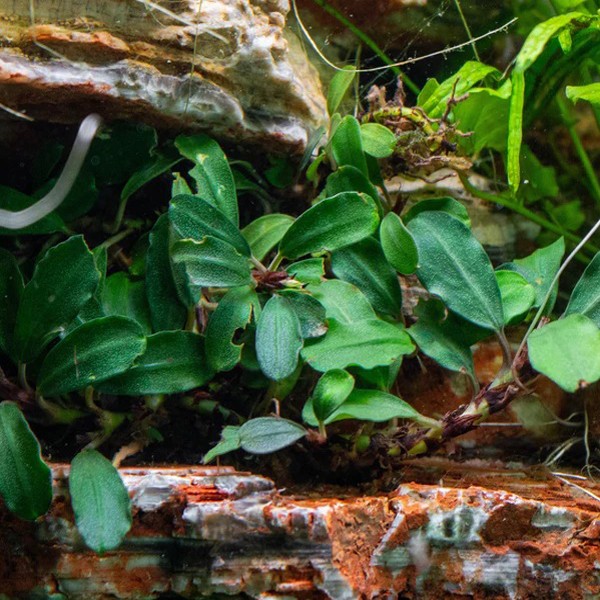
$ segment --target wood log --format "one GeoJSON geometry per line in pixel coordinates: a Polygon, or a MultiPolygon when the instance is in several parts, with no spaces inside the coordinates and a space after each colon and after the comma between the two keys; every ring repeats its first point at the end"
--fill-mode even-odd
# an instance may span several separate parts
{"type": "Polygon", "coordinates": [[[546,470],[477,460],[458,464],[443,458],[411,460],[388,480],[389,492],[317,486],[310,490],[277,490],[273,482],[265,477],[237,472],[228,467],[127,468],[120,469],[134,506],[134,526],[120,549],[99,556],[86,549],[73,523],[73,515],[66,499],[68,466],[54,465],[55,500],[48,516],[27,524],[2,511],[0,539],[0,588],[5,598],[136,599],[180,598],[333,599],[418,598],[571,599],[599,597],[600,521],[598,517],[600,485],[550,474],[546,470]]]}

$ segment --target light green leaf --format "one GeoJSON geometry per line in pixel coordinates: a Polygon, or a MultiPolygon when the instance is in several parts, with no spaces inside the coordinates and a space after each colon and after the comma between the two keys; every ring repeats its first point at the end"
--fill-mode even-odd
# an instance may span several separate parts
{"type": "Polygon", "coordinates": [[[151,316],[146,293],[146,286],[144,281],[132,281],[124,272],[118,272],[108,277],[102,291],[101,298],[103,312],[106,316],[117,315],[127,317],[136,321],[142,328],[145,334],[152,333],[151,316]]]}
{"type": "Polygon", "coordinates": [[[258,320],[256,334],[256,351],[259,364],[264,374],[272,380],[279,381],[290,375],[296,368],[303,342],[300,322],[290,302],[283,297],[273,296],[266,303],[258,320]]]}
{"type": "Polygon", "coordinates": [[[452,216],[442,212],[425,212],[414,218],[408,226],[416,242],[419,255],[419,267],[416,273],[430,293],[439,296],[450,309],[472,322],[482,327],[498,331],[502,329],[504,320],[500,293],[491,263],[481,245],[466,226],[452,216]]]}
{"type": "Polygon", "coordinates": [[[280,244],[280,252],[288,258],[295,259],[307,254],[326,250],[330,251],[359,241],[371,235],[375,230],[379,222],[379,218],[377,208],[374,202],[369,196],[353,192],[345,192],[323,200],[310,208],[299,217],[286,232],[280,244]]]}
{"type": "Polygon", "coordinates": [[[594,258],[587,266],[583,274],[577,283],[572,293],[564,315],[581,314],[586,316],[594,322],[600,328],[600,252],[594,258]]]}
{"type": "Polygon", "coordinates": [[[518,272],[505,270],[497,270],[495,274],[501,294],[504,318],[505,325],[513,325],[519,323],[527,314],[534,304],[536,296],[535,288],[521,275],[518,272]]]}
{"type": "Polygon", "coordinates": [[[171,196],[174,197],[183,194],[194,194],[186,181],[180,173],[175,172],[173,175],[173,180],[171,192],[171,196]]]}
{"type": "Polygon", "coordinates": [[[249,420],[240,427],[239,434],[241,448],[250,453],[255,454],[266,454],[274,452],[291,445],[306,435],[307,431],[300,425],[296,423],[285,419],[272,417],[262,417],[249,420]]]}
{"type": "Polygon", "coordinates": [[[170,394],[184,392],[205,384],[214,376],[214,371],[208,364],[204,340],[200,335],[187,331],[164,331],[147,337],[145,350],[126,371],[95,386],[101,392],[118,395],[135,396],[150,394],[170,394]]]}
{"type": "Polygon", "coordinates": [[[100,277],[92,253],[88,248],[82,236],[75,236],[50,248],[36,266],[32,279],[24,288],[17,315],[14,343],[17,356],[22,362],[28,362],[38,356],[48,342],[61,332],[77,315],[96,290],[100,277]]]}
{"type": "Polygon", "coordinates": [[[141,327],[133,320],[117,316],[108,316],[88,321],[70,333],[49,351],[42,365],[38,380],[38,391],[48,397],[63,394],[106,380],[127,370],[138,356],[144,352],[146,343],[141,327]]]}
{"type": "Polygon", "coordinates": [[[297,316],[300,324],[303,339],[317,338],[325,334],[327,330],[327,326],[325,322],[326,316],[326,311],[322,304],[309,293],[290,290],[281,290],[280,295],[289,301],[297,316]]]}
{"type": "Polygon", "coordinates": [[[398,316],[401,310],[402,302],[402,296],[397,274],[387,261],[379,243],[373,238],[367,238],[357,243],[340,249],[332,253],[331,262],[332,270],[338,278],[351,283],[358,287],[368,299],[376,311],[394,316],[398,316]]]}
{"type": "Polygon", "coordinates": [[[271,213],[258,218],[245,227],[241,232],[249,245],[253,256],[261,262],[267,255],[281,240],[286,232],[294,221],[294,218],[288,215],[276,213],[271,213]]]}
{"type": "Polygon", "coordinates": [[[575,103],[580,100],[587,101],[596,106],[600,106],[600,83],[593,83],[588,85],[578,86],[566,86],[566,96],[575,103]]]}
{"type": "Polygon", "coordinates": [[[525,80],[523,72],[515,70],[512,74],[512,91],[509,109],[507,152],[507,172],[509,184],[515,194],[520,186],[521,180],[520,165],[521,153],[523,118],[523,112],[525,97],[525,80]]]}
{"type": "Polygon", "coordinates": [[[466,227],[471,228],[471,223],[469,215],[464,205],[458,201],[451,197],[440,197],[442,198],[423,199],[414,204],[403,217],[404,223],[407,224],[415,217],[422,213],[432,211],[438,211],[446,213],[462,222],[466,227]]]}
{"type": "Polygon", "coordinates": [[[149,235],[149,246],[146,258],[146,292],[154,331],[181,329],[185,324],[187,312],[178,297],[169,258],[169,251],[170,237],[168,215],[161,215],[156,222],[149,235]]]}
{"type": "Polygon", "coordinates": [[[195,163],[194,168],[189,172],[196,182],[198,191],[196,194],[223,212],[232,223],[237,226],[239,222],[238,206],[234,179],[225,155],[219,145],[213,139],[203,134],[188,136],[181,135],[176,138],[175,145],[183,156],[195,163]]]}
{"type": "Polygon", "coordinates": [[[366,161],[362,146],[362,142],[360,125],[353,115],[347,115],[341,121],[331,139],[331,151],[335,161],[338,166],[350,165],[356,168],[368,177],[368,170],[366,161]]]}
{"type": "Polygon", "coordinates": [[[116,468],[96,450],[83,450],[72,461],[69,476],[69,491],[77,527],[87,546],[99,554],[119,547],[132,525],[131,504],[127,490],[116,468]]]}
{"type": "Polygon", "coordinates": [[[293,263],[286,267],[286,271],[291,277],[304,284],[317,284],[321,282],[325,275],[324,258],[310,258],[293,263]]]}
{"type": "Polygon", "coordinates": [[[315,415],[319,422],[324,422],[346,399],[353,390],[355,383],[354,377],[344,370],[340,369],[335,369],[326,372],[321,376],[312,394],[312,407],[315,415]]]}
{"type": "Polygon", "coordinates": [[[252,283],[250,264],[248,258],[237,252],[233,246],[216,238],[206,237],[202,241],[184,240],[176,242],[171,249],[171,257],[173,264],[174,272],[186,280],[186,293],[188,304],[192,305],[198,303],[202,287],[236,287],[252,283]]]}
{"type": "Polygon", "coordinates": [[[216,309],[210,316],[206,330],[206,349],[209,362],[216,372],[229,371],[240,361],[244,344],[237,344],[232,341],[237,331],[246,329],[252,318],[253,308],[259,306],[257,293],[248,286],[230,289],[220,300],[216,309]]]}
{"type": "Polygon", "coordinates": [[[396,136],[391,130],[384,126],[377,123],[365,123],[360,126],[362,145],[364,152],[376,158],[382,159],[391,156],[394,152],[397,142],[396,136]]]}
{"type": "Polygon", "coordinates": [[[352,323],[367,320],[377,319],[373,308],[364,294],[355,286],[347,282],[339,280],[327,280],[317,285],[311,285],[307,288],[313,296],[325,307],[327,318],[332,319],[345,323],[352,323]]]}
{"type": "Polygon", "coordinates": [[[381,244],[385,257],[391,266],[399,272],[406,275],[414,273],[418,264],[418,252],[414,239],[403,223],[399,216],[394,213],[388,213],[381,223],[380,230],[380,236],[381,244]]]}
{"type": "Polygon", "coordinates": [[[203,463],[208,464],[217,457],[230,452],[237,450],[241,447],[241,442],[239,434],[240,426],[225,426],[221,433],[221,440],[208,452],[203,456],[203,463]]]}
{"type": "Polygon", "coordinates": [[[572,314],[564,318],[546,325],[540,329],[533,331],[528,340],[529,358],[534,369],[550,378],[566,391],[573,392],[600,379],[600,330],[593,321],[584,315],[572,314]]]}
{"type": "Polygon", "coordinates": [[[0,319],[0,351],[5,353],[7,356],[11,356],[13,349],[13,337],[19,304],[24,288],[24,282],[15,257],[9,252],[0,248],[0,313],[2,316],[0,319]]]}
{"type": "Polygon", "coordinates": [[[17,405],[11,402],[1,402],[0,407],[0,494],[9,510],[21,518],[30,521],[46,513],[50,506],[52,498],[52,484],[51,471],[41,458],[39,444],[17,405]]]}
{"type": "Polygon", "coordinates": [[[544,166],[527,145],[522,145],[521,154],[521,185],[518,196],[521,201],[527,204],[533,203],[540,199],[545,197],[554,199],[559,193],[559,189],[554,168],[544,166]]]}
{"type": "Polygon", "coordinates": [[[169,208],[169,219],[172,227],[179,238],[199,241],[208,236],[218,239],[231,245],[241,254],[250,256],[250,247],[238,229],[223,212],[204,199],[193,196],[175,196],[171,201],[169,208]]]}
{"type": "Polygon", "coordinates": [[[356,74],[356,69],[354,66],[346,65],[341,71],[337,71],[329,83],[329,87],[327,95],[327,111],[330,116],[334,114],[338,109],[343,99],[355,78],[356,74]]]}
{"type": "Polygon", "coordinates": [[[347,323],[339,322],[334,319],[328,319],[329,329],[326,335],[315,343],[307,344],[302,351],[302,358],[312,366],[315,370],[323,372],[334,369],[344,369],[349,366],[355,365],[367,369],[391,364],[402,355],[413,353],[415,348],[405,330],[399,326],[376,319],[347,323]]]}

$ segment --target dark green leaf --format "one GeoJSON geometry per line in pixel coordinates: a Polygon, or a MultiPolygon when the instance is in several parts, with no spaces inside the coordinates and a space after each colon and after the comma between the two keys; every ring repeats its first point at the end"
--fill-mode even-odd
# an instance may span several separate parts
{"type": "Polygon", "coordinates": [[[285,256],[292,259],[308,254],[325,250],[332,251],[336,249],[356,242],[370,235],[377,227],[379,220],[377,208],[374,202],[369,196],[353,192],[345,192],[321,201],[302,214],[285,233],[280,245],[280,252],[285,256]]]}
{"type": "Polygon", "coordinates": [[[253,256],[261,262],[265,257],[281,240],[286,232],[294,221],[294,218],[284,214],[275,213],[262,216],[252,222],[242,230],[242,234],[249,245],[253,256]]]}
{"type": "Polygon", "coordinates": [[[116,468],[96,450],[83,450],[72,460],[69,476],[69,491],[77,527],[87,546],[100,554],[118,547],[131,527],[132,521],[130,499],[126,488],[116,468]]]}
{"type": "Polygon", "coordinates": [[[402,218],[407,225],[413,218],[424,212],[433,211],[440,211],[446,213],[462,222],[467,227],[471,228],[471,222],[467,211],[464,205],[451,197],[442,197],[438,198],[420,200],[413,206],[409,210],[402,218]]]}
{"type": "Polygon", "coordinates": [[[325,334],[327,330],[327,326],[325,322],[326,316],[326,311],[322,304],[309,293],[283,290],[280,294],[290,302],[300,322],[302,337],[306,339],[319,337],[325,334]]]}
{"type": "Polygon", "coordinates": [[[331,197],[343,192],[358,192],[363,193],[369,196],[376,202],[380,214],[383,214],[380,198],[376,188],[363,173],[353,166],[346,165],[339,168],[328,176],[324,193],[327,197],[331,197]]]}
{"type": "Polygon", "coordinates": [[[198,197],[186,195],[174,197],[171,201],[169,209],[169,219],[174,230],[179,238],[199,241],[208,236],[221,240],[233,246],[240,253],[250,257],[250,247],[236,226],[228,219],[226,215],[207,201],[198,197]]]}
{"type": "Polygon", "coordinates": [[[347,65],[340,71],[336,72],[329,84],[327,99],[327,109],[330,116],[334,114],[338,109],[343,99],[355,78],[356,74],[356,68],[353,66],[347,65]]]}
{"type": "Polygon", "coordinates": [[[300,322],[292,305],[287,299],[277,296],[272,296],[266,303],[258,320],[256,335],[256,350],[258,361],[264,374],[271,379],[277,381],[282,380],[294,372],[298,363],[300,351],[303,345],[300,322]]]}
{"type": "Polygon", "coordinates": [[[528,340],[529,357],[532,365],[537,371],[547,376],[568,392],[574,392],[600,379],[600,330],[593,321],[584,315],[572,314],[532,332],[528,340]]]}
{"type": "Polygon", "coordinates": [[[332,270],[338,278],[351,283],[358,287],[366,296],[376,311],[394,316],[398,316],[401,310],[402,302],[401,290],[396,272],[387,261],[380,245],[374,238],[367,238],[357,243],[340,249],[332,253],[331,262],[332,270]]]}
{"type": "Polygon", "coordinates": [[[498,270],[495,273],[501,294],[504,317],[504,321],[506,325],[515,325],[523,319],[534,304],[536,296],[534,287],[526,281],[524,277],[515,271],[498,270]]]}
{"type": "Polygon", "coordinates": [[[147,346],[145,350],[126,371],[97,385],[97,389],[102,392],[116,395],[139,396],[147,394],[170,394],[184,392],[203,385],[213,377],[214,372],[208,365],[204,340],[200,335],[186,331],[165,331],[146,337],[147,346]]]}
{"type": "Polygon", "coordinates": [[[346,399],[353,390],[355,382],[354,378],[346,371],[339,369],[335,369],[326,372],[321,376],[312,394],[312,407],[315,415],[319,422],[324,422],[346,399]]]}
{"type": "Polygon", "coordinates": [[[114,315],[118,315],[130,318],[137,322],[142,328],[145,334],[152,333],[151,316],[146,293],[146,286],[144,281],[132,281],[124,272],[119,272],[107,277],[101,297],[103,311],[106,316],[114,315]]]}
{"type": "Polygon", "coordinates": [[[358,122],[355,117],[348,115],[342,119],[331,139],[331,151],[334,159],[338,166],[350,165],[356,168],[368,177],[368,170],[366,161],[362,146],[361,130],[358,122]]]}
{"type": "Polygon", "coordinates": [[[272,165],[264,171],[264,175],[268,182],[276,188],[283,189],[293,184],[295,172],[294,165],[291,160],[291,159],[286,156],[269,156],[269,161],[272,165]]]}
{"type": "Polygon", "coordinates": [[[397,142],[395,134],[391,130],[384,126],[377,123],[366,123],[360,126],[362,145],[364,152],[376,158],[382,159],[391,156],[394,152],[397,142]]]}
{"type": "Polygon", "coordinates": [[[217,457],[236,450],[241,447],[241,442],[239,434],[240,427],[236,426],[225,426],[221,433],[221,440],[208,452],[203,456],[203,463],[208,464],[217,457]]]}
{"type": "Polygon", "coordinates": [[[351,323],[367,320],[376,319],[376,315],[371,305],[365,295],[356,287],[348,282],[337,280],[327,280],[317,285],[310,285],[309,290],[312,294],[325,308],[327,318],[332,318],[340,322],[351,323]]]}
{"type": "Polygon", "coordinates": [[[166,172],[182,160],[179,156],[166,155],[161,153],[158,153],[153,156],[142,166],[131,175],[127,181],[121,193],[121,201],[125,202],[136,192],[149,182],[166,172]]]}
{"type": "Polygon", "coordinates": [[[16,260],[14,256],[4,249],[0,249],[0,315],[0,351],[5,353],[8,357],[12,355],[13,347],[13,337],[19,304],[23,292],[24,286],[23,279],[16,260]]]}
{"type": "Polygon", "coordinates": [[[266,454],[274,452],[291,445],[306,435],[307,431],[300,425],[291,421],[285,419],[270,417],[262,417],[260,418],[252,419],[243,424],[239,431],[239,435],[241,448],[248,452],[255,454],[266,454]]]}
{"type": "Polygon", "coordinates": [[[183,156],[195,163],[194,168],[189,172],[196,182],[199,196],[223,212],[232,223],[237,226],[239,222],[238,207],[234,179],[225,155],[219,145],[213,139],[203,134],[190,136],[178,136],[175,141],[175,145],[183,156]]]}
{"type": "Polygon", "coordinates": [[[22,519],[33,521],[49,509],[52,498],[52,484],[51,471],[41,458],[39,443],[16,404],[3,401],[0,405],[0,493],[8,509],[22,519]]]}
{"type": "Polygon", "coordinates": [[[556,179],[554,167],[547,167],[543,166],[535,155],[527,145],[522,145],[521,152],[521,184],[518,196],[525,203],[532,203],[544,197],[555,198],[559,193],[559,188],[556,179]]]}
{"type": "Polygon", "coordinates": [[[431,293],[439,296],[449,308],[470,321],[482,327],[498,331],[502,329],[504,320],[500,293],[491,263],[481,245],[465,225],[453,217],[443,212],[424,212],[413,219],[408,226],[416,242],[419,255],[419,265],[417,275],[431,293]]]}
{"type": "MultiPolygon", "coordinates": [[[[62,231],[66,231],[66,226],[62,218],[55,212],[53,212],[42,219],[27,227],[19,229],[8,229],[0,227],[0,236],[14,236],[28,234],[47,234],[62,231]]],[[[34,197],[24,194],[14,189],[0,185],[0,196],[3,209],[13,211],[19,211],[29,207],[38,200],[34,197]]]]}
{"type": "Polygon", "coordinates": [[[356,365],[367,369],[391,364],[402,355],[413,353],[415,348],[405,330],[399,326],[376,319],[347,323],[338,322],[334,319],[328,319],[329,329],[326,335],[318,341],[306,345],[302,351],[302,358],[312,366],[315,370],[323,372],[333,369],[344,369],[349,366],[356,365]]]}
{"type": "Polygon", "coordinates": [[[577,283],[572,293],[564,315],[579,314],[583,314],[589,318],[600,328],[600,253],[598,253],[588,265],[579,281],[577,283]]]}
{"type": "Polygon", "coordinates": [[[414,273],[418,264],[418,253],[416,245],[412,236],[401,220],[399,216],[394,213],[388,213],[381,223],[380,230],[380,236],[381,244],[385,257],[391,266],[399,272],[406,275],[414,273]]]}
{"type": "Polygon", "coordinates": [[[77,315],[96,290],[100,277],[94,258],[81,236],[75,236],[51,248],[37,264],[31,281],[25,286],[17,315],[14,341],[18,358],[24,362],[28,362],[37,356],[51,339],[60,333],[77,315]]]}
{"type": "Polygon", "coordinates": [[[41,367],[38,382],[38,390],[44,395],[53,396],[67,393],[106,380],[127,370],[138,356],[144,352],[146,343],[141,327],[133,320],[117,316],[110,316],[89,321],[74,330],[49,351],[41,367]]]}

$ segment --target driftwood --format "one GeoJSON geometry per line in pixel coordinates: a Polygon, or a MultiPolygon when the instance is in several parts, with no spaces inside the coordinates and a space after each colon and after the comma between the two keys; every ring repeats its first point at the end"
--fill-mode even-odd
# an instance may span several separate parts
{"type": "Polygon", "coordinates": [[[397,474],[392,492],[362,495],[356,491],[318,486],[309,493],[277,490],[271,480],[226,468],[183,468],[121,469],[134,506],[134,526],[120,549],[99,557],[85,548],[73,524],[73,516],[65,500],[67,467],[54,466],[56,499],[49,514],[33,525],[3,514],[0,559],[0,590],[9,598],[53,597],[60,593],[75,599],[191,598],[208,597],[312,599],[415,598],[592,598],[600,595],[600,536],[599,501],[580,488],[599,495],[600,486],[572,479],[580,489],[542,470],[515,467],[508,469],[497,463],[474,461],[461,464],[434,458],[407,462],[397,474]]]}

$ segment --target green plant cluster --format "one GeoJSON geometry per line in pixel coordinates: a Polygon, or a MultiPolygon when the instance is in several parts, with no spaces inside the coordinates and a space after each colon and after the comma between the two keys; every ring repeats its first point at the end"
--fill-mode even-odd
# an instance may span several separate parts
{"type": "MultiPolygon", "coordinates": [[[[493,68],[472,60],[442,83],[429,79],[413,108],[397,102],[375,104],[360,119],[337,112],[357,73],[348,68],[334,78],[329,93],[330,128],[323,142],[319,135],[305,157],[306,176],[319,193],[299,216],[269,212],[242,224],[238,194],[249,191],[265,202],[264,180],[247,163],[229,162],[220,146],[207,135],[178,136],[173,145],[158,149],[154,131],[143,128],[119,128],[98,141],[74,191],[60,209],[24,231],[4,232],[8,236],[51,234],[36,260],[19,260],[15,252],[0,248],[0,352],[12,364],[2,376],[3,402],[0,406],[0,492],[9,509],[24,519],[36,519],[52,502],[50,471],[40,457],[40,447],[23,415],[34,408],[48,423],[71,424],[92,413],[101,431],[72,461],[69,486],[77,524],[87,545],[101,553],[117,546],[131,525],[129,498],[115,468],[96,449],[131,416],[104,408],[104,397],[142,397],[149,411],[158,410],[169,397],[216,385],[234,369],[259,400],[243,415],[226,413],[220,441],[204,457],[205,463],[236,449],[264,455],[297,443],[326,445],[334,423],[351,419],[357,426],[344,433],[356,455],[367,450],[373,431],[393,439],[403,432],[401,453],[418,454],[446,438],[449,421],[421,414],[401,398],[395,384],[404,357],[420,353],[469,380],[474,399],[465,411],[476,425],[494,410],[489,390],[508,389],[516,397],[524,380],[541,372],[570,393],[600,378],[600,254],[594,254],[559,319],[534,329],[554,306],[566,243],[561,236],[531,254],[495,268],[472,231],[464,204],[447,195],[421,201],[408,210],[393,202],[385,188],[380,161],[401,160],[408,167],[452,166],[470,187],[460,155],[475,159],[484,148],[505,155],[508,188],[491,199],[545,226],[552,233],[565,233],[556,215],[533,213],[529,204],[552,194],[545,169],[522,145],[523,128],[579,61],[598,57],[599,16],[574,11],[548,19],[531,30],[507,81],[493,68]],[[149,222],[124,219],[129,198],[157,177],[185,161],[192,166],[186,174],[174,173],[168,210],[149,222]],[[106,227],[112,236],[90,248],[94,235],[75,234],[67,224],[84,222],[105,186],[122,186],[116,220],[106,227]],[[474,372],[472,344],[495,335],[504,350],[504,365],[489,388],[481,391],[474,372]],[[125,269],[117,270],[106,249],[141,230],[125,269]],[[426,293],[413,311],[403,310],[402,280],[416,276],[426,293]],[[531,332],[516,354],[506,336],[507,327],[528,323],[531,332]],[[286,397],[306,391],[299,414],[286,410],[286,397]],[[398,418],[409,424],[399,431],[398,418]]],[[[272,185],[286,187],[295,177],[288,160],[274,159],[265,176],[272,185]]],[[[567,88],[567,96],[600,106],[599,83],[567,88]]],[[[8,208],[20,209],[34,199],[4,187],[2,192],[8,208]]],[[[48,176],[60,153],[53,153],[44,172],[48,176]]],[[[148,438],[161,435],[150,426],[143,432],[148,438]]],[[[573,230],[565,232],[568,241],[580,241],[573,230]]],[[[390,455],[400,451],[390,442],[390,455]]]]}

